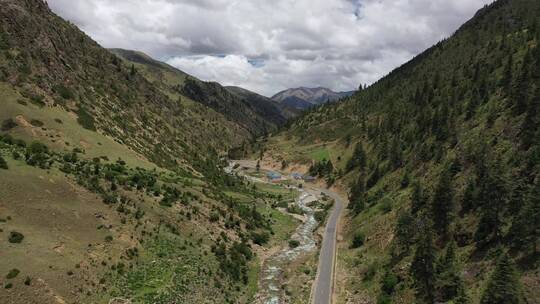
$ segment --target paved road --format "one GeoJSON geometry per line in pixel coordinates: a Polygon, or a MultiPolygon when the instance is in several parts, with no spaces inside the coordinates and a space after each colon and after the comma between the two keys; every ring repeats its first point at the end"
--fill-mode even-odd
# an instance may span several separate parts
{"type": "Polygon", "coordinates": [[[333,199],[335,202],[333,210],[328,220],[324,234],[320,252],[318,269],[312,299],[312,304],[328,304],[332,303],[334,271],[334,267],[336,255],[336,249],[337,227],[339,218],[345,204],[342,198],[335,193],[325,189],[313,189],[324,193],[333,199]]]}

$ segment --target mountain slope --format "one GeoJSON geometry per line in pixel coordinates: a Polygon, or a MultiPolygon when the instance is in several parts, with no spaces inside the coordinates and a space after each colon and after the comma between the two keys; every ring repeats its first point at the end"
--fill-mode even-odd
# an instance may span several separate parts
{"type": "MultiPolygon", "coordinates": [[[[139,63],[133,65],[102,48],[74,26],[52,13],[42,0],[0,0],[0,303],[251,303],[257,288],[258,252],[287,239],[294,229],[294,219],[273,209],[269,203],[281,198],[292,199],[294,193],[272,189],[264,191],[235,177],[224,174],[219,153],[250,138],[256,133],[206,106],[183,96],[174,88],[183,74],[140,54],[130,59],[139,63]]],[[[257,117],[268,128],[276,126],[257,117]]]]}
{"type": "Polygon", "coordinates": [[[195,101],[220,113],[229,121],[238,125],[253,136],[257,136],[272,130],[285,123],[290,114],[283,112],[279,105],[264,97],[248,91],[241,95],[236,94],[230,95],[227,89],[216,83],[204,82],[171,66],[153,59],[144,53],[120,49],[111,49],[112,52],[127,61],[126,65],[134,65],[137,69],[141,70],[146,78],[164,91],[175,98],[182,98],[195,101]]]}
{"type": "Polygon", "coordinates": [[[311,166],[310,173],[347,190],[351,201],[343,227],[346,241],[340,247],[338,274],[345,281],[338,287],[339,301],[393,303],[466,302],[466,297],[472,303],[491,303],[493,294],[506,299],[503,303],[536,302],[539,297],[538,250],[540,162],[540,2],[531,0],[500,0],[481,10],[449,39],[442,41],[371,86],[346,101],[313,109],[292,123],[289,129],[269,139],[264,149],[267,158],[285,164],[311,166]],[[501,279],[500,273],[506,271],[509,279],[501,279]],[[516,291],[513,296],[505,290],[516,291]]]}
{"type": "MultiPolygon", "coordinates": [[[[257,105],[268,108],[267,113],[275,113],[274,107],[275,109],[276,105],[281,111],[281,116],[285,116],[287,118],[291,118],[296,117],[300,113],[297,109],[293,107],[289,107],[286,105],[278,103],[271,99],[266,97],[242,88],[233,86],[229,86],[225,88],[240,98],[255,106],[257,105]]],[[[277,114],[273,114],[276,115],[276,119],[283,120],[278,118],[277,114]]]]}
{"type": "Polygon", "coordinates": [[[353,95],[355,91],[347,92],[334,92],[329,89],[320,87],[316,88],[311,88],[302,87],[298,88],[288,89],[274,95],[271,99],[288,106],[303,110],[315,105],[318,105],[326,103],[330,101],[335,101],[339,99],[353,95]]]}

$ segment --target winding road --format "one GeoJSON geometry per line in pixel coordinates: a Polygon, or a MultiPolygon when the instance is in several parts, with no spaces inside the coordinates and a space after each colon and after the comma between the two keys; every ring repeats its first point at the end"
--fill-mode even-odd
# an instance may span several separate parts
{"type": "MultiPolygon", "coordinates": [[[[327,189],[317,187],[312,184],[305,184],[304,189],[314,194],[318,194],[323,193],[334,200],[334,205],[332,212],[327,221],[320,251],[317,275],[312,291],[310,302],[314,304],[331,304],[332,302],[334,279],[334,273],[336,258],[337,230],[340,216],[346,203],[341,196],[334,192],[327,189]]],[[[233,161],[244,167],[255,168],[257,162],[244,160],[233,161]]]]}
{"type": "Polygon", "coordinates": [[[335,201],[333,210],[327,222],[320,251],[317,275],[312,295],[312,304],[328,304],[332,303],[333,288],[334,280],[334,268],[336,256],[337,228],[344,205],[343,199],[337,194],[326,189],[309,188],[324,193],[335,201]]]}

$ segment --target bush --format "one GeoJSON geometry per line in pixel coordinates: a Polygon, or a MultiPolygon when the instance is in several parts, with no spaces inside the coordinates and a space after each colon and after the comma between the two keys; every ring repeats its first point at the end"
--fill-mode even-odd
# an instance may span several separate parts
{"type": "Polygon", "coordinates": [[[8,239],[10,243],[21,243],[24,238],[24,235],[21,233],[15,231],[11,231],[8,239]]]}
{"type": "Polygon", "coordinates": [[[6,274],[6,279],[12,279],[16,277],[17,277],[17,276],[20,272],[20,270],[16,269],[12,269],[12,271],[11,269],[7,275],[6,274]]]}
{"type": "Polygon", "coordinates": [[[390,212],[391,210],[392,212],[392,205],[393,203],[391,199],[387,197],[383,199],[379,207],[380,210],[385,214],[390,212]]]}
{"type": "Polygon", "coordinates": [[[381,284],[382,282],[382,289],[386,294],[391,295],[393,292],[398,282],[398,278],[393,273],[389,272],[387,272],[385,276],[383,278],[381,284]]]}
{"type": "Polygon", "coordinates": [[[256,244],[261,245],[265,244],[269,241],[270,235],[266,232],[253,232],[251,235],[252,241],[256,244]]]}
{"type": "Polygon", "coordinates": [[[289,242],[288,243],[290,248],[295,248],[299,246],[300,245],[299,241],[295,240],[289,240],[289,242]]]}
{"type": "Polygon", "coordinates": [[[74,93],[68,88],[63,85],[58,85],[54,87],[54,91],[58,94],[64,99],[74,99],[75,97],[74,93]]]}
{"type": "Polygon", "coordinates": [[[1,155],[0,157],[0,169],[6,169],[7,171],[8,167],[7,162],[5,160],[1,155]]]}
{"type": "Polygon", "coordinates": [[[364,244],[365,238],[364,234],[360,232],[357,232],[354,236],[351,244],[351,248],[358,248],[362,246],[364,244]]]}
{"type": "Polygon", "coordinates": [[[96,131],[95,122],[95,121],[92,115],[86,111],[83,107],[80,107],[76,114],[78,115],[77,122],[84,128],[92,131],[96,131]]]}
{"type": "Polygon", "coordinates": [[[110,243],[111,242],[113,241],[113,237],[110,235],[109,235],[105,237],[105,241],[110,243]]]}
{"type": "Polygon", "coordinates": [[[10,118],[8,119],[7,119],[2,122],[1,129],[3,131],[8,131],[18,126],[18,124],[13,121],[14,120],[10,118]]]}

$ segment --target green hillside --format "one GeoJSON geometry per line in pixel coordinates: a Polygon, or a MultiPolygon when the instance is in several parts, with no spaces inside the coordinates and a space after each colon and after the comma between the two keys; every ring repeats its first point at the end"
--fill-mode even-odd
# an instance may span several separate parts
{"type": "MultiPolygon", "coordinates": [[[[221,169],[226,164],[220,158],[221,153],[259,134],[263,130],[248,129],[249,120],[237,121],[207,106],[181,95],[174,87],[183,83],[184,74],[141,54],[124,60],[104,49],[71,24],[57,17],[42,0],[2,0],[0,11],[0,303],[123,303],[128,300],[138,303],[250,303],[257,291],[260,252],[285,241],[295,228],[297,221],[271,207],[278,201],[295,197],[294,191],[270,191],[225,174],[221,169]]],[[[252,120],[274,130],[278,123],[268,121],[261,114],[252,120]]]]}
{"type": "MultiPolygon", "coordinates": [[[[223,117],[209,117],[208,119],[215,122],[219,126],[227,126],[236,125],[237,133],[246,133],[253,137],[259,136],[274,130],[285,123],[287,119],[294,115],[291,111],[270,99],[244,89],[238,88],[224,87],[217,83],[204,82],[169,65],[155,60],[141,52],[119,49],[110,49],[113,53],[125,60],[128,66],[134,66],[148,80],[173,99],[178,99],[187,106],[202,108],[210,108],[223,115],[223,117]],[[197,102],[195,106],[192,101],[197,102]]],[[[238,143],[233,141],[232,146],[238,143]]]]}
{"type": "Polygon", "coordinates": [[[351,201],[345,224],[346,244],[341,244],[337,276],[345,279],[337,287],[340,303],[520,303],[537,303],[539,298],[538,266],[540,157],[540,2],[531,0],[499,0],[481,10],[450,38],[439,43],[369,87],[340,103],[316,108],[294,121],[289,128],[265,142],[265,156],[286,164],[301,163],[311,166],[311,173],[348,189],[351,201]]]}

